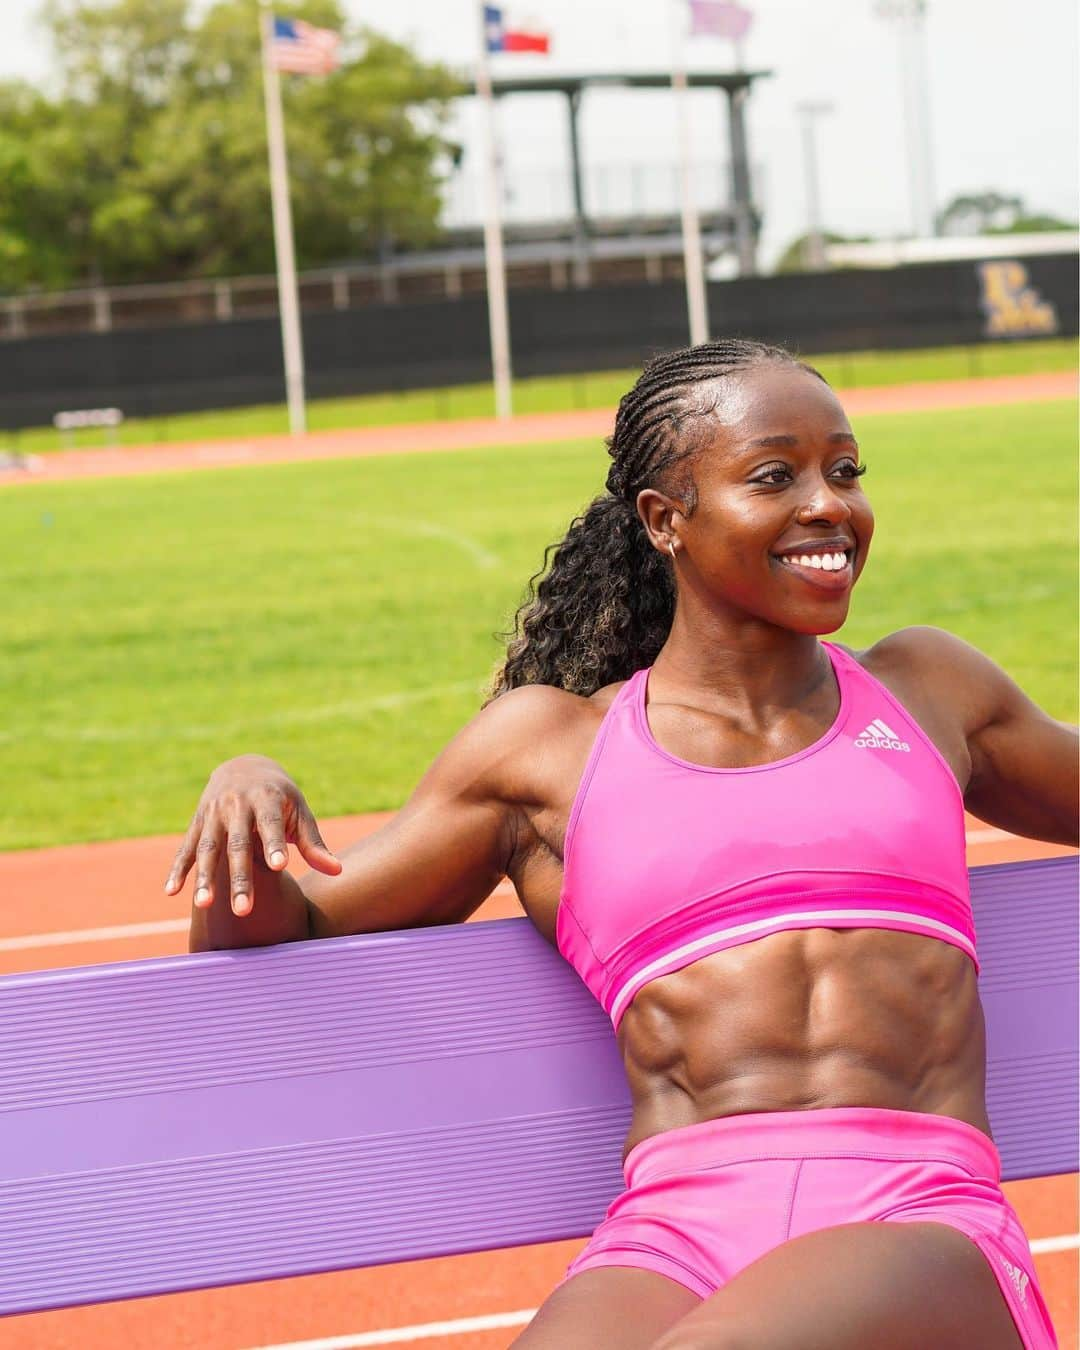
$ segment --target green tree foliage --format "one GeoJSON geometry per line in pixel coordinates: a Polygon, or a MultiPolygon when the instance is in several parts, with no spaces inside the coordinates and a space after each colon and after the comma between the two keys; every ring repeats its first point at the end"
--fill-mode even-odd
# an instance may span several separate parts
{"type": "MultiPolygon", "coordinates": [[[[53,40],[58,78],[55,94],[47,96],[18,81],[0,82],[0,289],[267,272],[274,266],[256,0],[220,0],[196,16],[192,0],[49,0],[42,12],[53,40]]],[[[442,183],[453,149],[444,134],[450,101],[463,87],[445,67],[423,63],[405,48],[368,29],[351,27],[339,0],[304,0],[289,7],[290,15],[343,33],[342,68],[329,77],[282,76],[298,265],[305,267],[376,251],[390,242],[402,248],[426,243],[436,235],[442,183]]]]}
{"type": "MultiPolygon", "coordinates": [[[[780,257],[775,268],[776,273],[790,273],[808,270],[809,264],[811,235],[803,233],[790,242],[780,257]]],[[[869,236],[847,236],[831,232],[824,232],[822,237],[825,244],[859,243],[870,242],[869,236]]]]}
{"type": "Polygon", "coordinates": [[[1027,210],[1021,196],[1004,194],[993,190],[956,195],[938,215],[939,230],[945,235],[999,235],[1076,229],[1076,224],[1044,213],[1033,213],[1027,210]]]}

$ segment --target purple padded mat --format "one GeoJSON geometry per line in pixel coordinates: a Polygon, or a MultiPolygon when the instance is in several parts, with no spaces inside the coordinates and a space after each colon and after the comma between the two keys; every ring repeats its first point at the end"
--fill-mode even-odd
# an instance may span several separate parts
{"type": "MultiPolygon", "coordinates": [[[[523,918],[12,976],[0,979],[0,1313],[10,1313],[585,1236],[623,1186],[619,1156],[631,1113],[627,1086],[609,1021],[573,972],[523,918]]],[[[1077,858],[972,869],[990,1054],[989,1107],[1007,1178],[1063,1172],[1077,1168],[1077,858]]]]}

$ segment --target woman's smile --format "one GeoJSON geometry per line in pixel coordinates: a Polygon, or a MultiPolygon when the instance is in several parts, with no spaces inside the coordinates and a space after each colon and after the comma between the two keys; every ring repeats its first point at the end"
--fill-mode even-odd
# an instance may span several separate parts
{"type": "Polygon", "coordinates": [[[808,585],[829,592],[842,592],[850,588],[854,581],[856,548],[853,542],[829,540],[821,543],[807,544],[770,555],[770,562],[808,585]]]}

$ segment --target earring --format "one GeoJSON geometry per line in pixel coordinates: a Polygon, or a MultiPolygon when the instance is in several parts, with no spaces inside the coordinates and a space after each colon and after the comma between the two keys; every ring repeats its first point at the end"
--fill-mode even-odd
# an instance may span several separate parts
{"type": "Polygon", "coordinates": [[[674,561],[676,556],[676,552],[673,540],[669,540],[669,544],[668,545],[670,553],[674,561]]]}

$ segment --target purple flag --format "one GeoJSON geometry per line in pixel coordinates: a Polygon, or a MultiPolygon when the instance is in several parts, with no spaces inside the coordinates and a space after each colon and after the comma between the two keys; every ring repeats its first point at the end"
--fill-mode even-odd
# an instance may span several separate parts
{"type": "Polygon", "coordinates": [[[689,0],[691,13],[691,36],[709,35],[737,41],[744,37],[752,24],[753,16],[751,11],[730,0],[689,0]]]}

